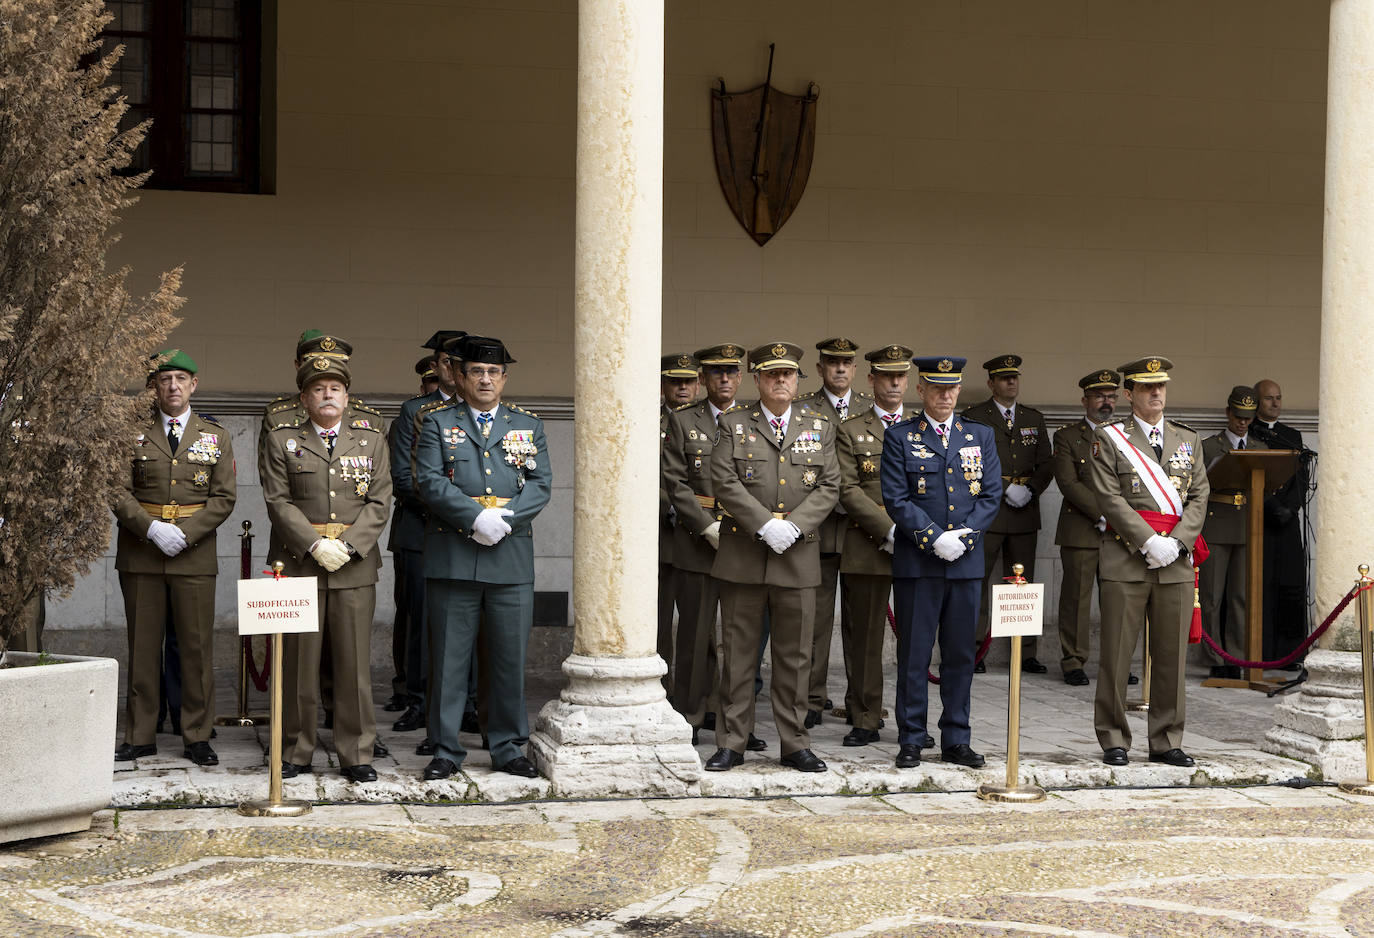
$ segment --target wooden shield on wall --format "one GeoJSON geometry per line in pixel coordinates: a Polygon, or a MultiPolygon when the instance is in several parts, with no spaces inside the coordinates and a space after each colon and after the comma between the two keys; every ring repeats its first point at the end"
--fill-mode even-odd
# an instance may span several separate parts
{"type": "Polygon", "coordinates": [[[791,216],[805,191],[813,158],[818,87],[812,83],[804,95],[788,95],[766,83],[745,92],[727,93],[723,79],[711,92],[713,146],[718,177],[723,194],[735,217],[760,246],[767,242],[791,216]]]}

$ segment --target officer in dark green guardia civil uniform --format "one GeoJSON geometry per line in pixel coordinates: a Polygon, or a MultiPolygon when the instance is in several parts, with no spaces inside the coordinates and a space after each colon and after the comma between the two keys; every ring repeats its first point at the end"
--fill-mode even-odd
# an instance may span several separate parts
{"type": "MultiPolygon", "coordinates": [[[[1020,355],[1002,355],[983,363],[991,398],[966,409],[961,416],[993,428],[1004,484],[1002,505],[996,519],[983,537],[985,572],[976,642],[981,643],[988,633],[990,585],[999,577],[1011,577],[1014,564],[1023,564],[1025,579],[1034,581],[1036,545],[1041,524],[1039,498],[1054,480],[1051,442],[1042,413],[1019,402],[1020,355]]],[[[1029,673],[1047,673],[1047,667],[1036,658],[1036,637],[1022,636],[1023,670],[1029,673]]],[[[975,674],[986,670],[980,662],[975,668],[975,674]]]]}
{"type": "Polygon", "coordinates": [[[217,558],[216,529],[230,516],[236,501],[235,462],[229,433],[213,418],[193,412],[189,402],[198,384],[197,365],[183,350],[171,349],[155,355],[149,381],[157,403],[134,443],[129,478],[112,503],[118,523],[116,566],[125,603],[129,643],[129,661],[125,740],[115,751],[115,761],[126,761],[157,753],[155,737],[164,634],[170,624],[178,636],[182,693],[180,724],[187,758],[202,766],[219,764],[210,743],[215,707],[212,646],[217,558]]]}
{"type": "Polygon", "coordinates": [[[415,461],[415,487],[428,510],[425,544],[426,591],[431,639],[431,680],[428,728],[436,753],[422,774],[425,779],[444,779],[457,772],[467,754],[459,736],[480,620],[483,615],[490,695],[486,710],[486,729],[493,768],[511,775],[533,778],[539,773],[523,752],[529,736],[523,677],[533,614],[534,555],[532,521],[551,499],[551,469],[542,421],[536,415],[502,401],[512,357],[499,339],[469,335],[456,341],[456,355],[461,361],[460,398],[423,414],[415,461]]]}
{"type": "Polygon", "coordinates": [[[841,423],[836,437],[841,482],[840,499],[847,528],[840,563],[840,572],[852,619],[852,633],[845,647],[845,666],[850,692],[846,703],[852,728],[842,741],[845,746],[860,746],[878,742],[882,718],[882,656],[892,578],[895,526],[883,507],[880,474],[885,429],[902,420],[914,350],[894,343],[865,354],[870,368],[868,379],[873,395],[870,405],[841,423]]]}
{"type": "Polygon", "coordinates": [[[285,678],[283,778],[310,771],[317,738],[320,661],[327,645],[333,679],[334,745],[344,777],[353,782],[374,781],[375,718],[370,667],[370,641],[381,558],[379,540],[387,521],[392,490],[385,430],[378,419],[349,417],[348,394],[351,376],[347,363],[335,357],[308,357],[296,376],[307,418],[299,425],[283,425],[270,431],[264,444],[262,486],[275,537],[268,563],[281,561],[287,576],[317,576],[320,631],[285,636],[283,666],[285,678]]]}
{"type": "MultiPolygon", "coordinates": [[[[673,559],[673,534],[676,514],[669,496],[663,473],[663,462],[661,457],[660,472],[657,651],[668,668],[661,682],[671,701],[674,676],[674,617],[677,589],[673,559]]],[[[660,438],[661,444],[666,437],[669,416],[676,408],[687,406],[694,402],[700,385],[700,363],[695,357],[685,353],[672,353],[661,357],[660,375],[661,379],[660,438]]]]}
{"type": "Polygon", "coordinates": [[[412,463],[415,447],[415,416],[424,405],[450,400],[456,392],[447,354],[442,351],[445,341],[467,334],[457,330],[440,330],[422,346],[445,358],[443,362],[430,358],[440,385],[433,392],[411,398],[404,402],[389,432],[390,463],[395,507],[387,546],[392,552],[397,587],[397,625],[403,637],[402,673],[406,676],[401,695],[405,710],[391,728],[397,732],[407,732],[425,728],[425,707],[429,667],[428,650],[428,633],[425,623],[424,565],[422,554],[424,547],[425,507],[416,494],[413,482],[412,463]]]}
{"type": "Polygon", "coordinates": [[[839,482],[833,427],[823,413],[794,401],[800,371],[801,347],[778,341],[753,350],[748,357],[760,398],[756,404],[736,407],[720,415],[710,463],[712,490],[722,515],[719,546],[711,573],[719,582],[724,637],[721,709],[717,722],[717,750],[704,765],[708,771],[725,771],[741,763],[754,723],[754,681],[765,610],[771,622],[771,702],[780,737],[781,765],[805,772],[824,772],[828,766],[812,751],[805,721],[816,588],[821,584],[819,529],[837,501],[839,482]]]}
{"type": "MultiPolygon", "coordinates": [[[[1237,489],[1212,489],[1202,532],[1210,553],[1199,573],[1199,595],[1203,630],[1232,657],[1245,659],[1249,611],[1247,607],[1248,559],[1248,492],[1237,489]]],[[[1231,390],[1226,407],[1226,428],[1203,441],[1203,461],[1207,470],[1232,451],[1270,448],[1249,431],[1259,404],[1252,387],[1236,386],[1231,390]]],[[[1229,665],[1204,642],[1201,649],[1210,666],[1210,677],[1238,679],[1243,675],[1239,666],[1229,665]]]]}
{"type": "MultiPolygon", "coordinates": [[[[848,601],[841,586],[839,572],[847,525],[844,506],[838,504],[820,529],[822,580],[816,592],[816,608],[812,644],[806,727],[810,728],[821,723],[823,712],[830,704],[827,687],[837,591],[840,595],[841,639],[846,663],[846,677],[850,677],[848,663],[853,654],[852,621],[848,601]]],[[[824,414],[836,429],[844,420],[867,409],[872,402],[871,396],[852,387],[858,347],[851,339],[833,336],[817,343],[818,358],[816,366],[822,385],[819,389],[797,398],[797,402],[824,414]]],[[[852,706],[855,688],[852,682],[847,681],[845,700],[847,709],[852,706]]]]}

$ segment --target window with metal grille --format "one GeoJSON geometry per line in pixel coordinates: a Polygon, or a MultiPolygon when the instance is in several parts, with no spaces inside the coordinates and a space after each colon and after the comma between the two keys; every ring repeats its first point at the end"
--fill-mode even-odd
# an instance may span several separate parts
{"type": "Polygon", "coordinates": [[[123,44],[126,50],[110,79],[127,98],[129,108],[122,126],[129,127],[150,117],[153,122],[147,137],[137,151],[131,171],[152,170],[148,188],[242,192],[259,192],[262,175],[261,132],[262,0],[108,0],[107,7],[113,16],[103,35],[106,49],[123,44]]]}

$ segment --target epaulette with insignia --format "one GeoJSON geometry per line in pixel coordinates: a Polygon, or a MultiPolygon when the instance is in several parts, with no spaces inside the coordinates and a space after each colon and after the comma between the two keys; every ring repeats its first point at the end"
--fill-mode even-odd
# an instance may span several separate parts
{"type": "Polygon", "coordinates": [[[212,415],[197,412],[196,415],[199,419],[218,427],[222,427],[222,424],[212,415]]]}
{"type": "Polygon", "coordinates": [[[1123,415],[1116,415],[1109,419],[1103,423],[1099,424],[1099,428],[1101,427],[1124,424],[1128,418],[1123,415]]]}
{"type": "Polygon", "coordinates": [[[971,414],[967,411],[962,414],[958,415],[958,419],[962,420],[963,422],[990,428],[992,426],[984,421],[969,415],[971,414]]]}
{"type": "Polygon", "coordinates": [[[1032,413],[1043,416],[1041,411],[1034,407],[1018,403],[1015,406],[1019,409],[1032,413]]]}
{"type": "Polygon", "coordinates": [[[273,413],[281,410],[295,407],[299,405],[299,396],[282,395],[269,402],[266,408],[267,413],[273,413]]]}
{"type": "Polygon", "coordinates": [[[380,411],[357,398],[350,398],[349,402],[349,406],[355,410],[363,411],[376,416],[381,417],[382,415],[380,411]]]}
{"type": "Polygon", "coordinates": [[[728,414],[747,409],[751,405],[743,403],[736,403],[721,413],[728,414]]]}
{"type": "Polygon", "coordinates": [[[282,420],[273,424],[269,427],[269,431],[273,431],[284,428],[298,429],[301,424],[301,418],[297,417],[294,419],[286,420],[282,420]]]}
{"type": "Polygon", "coordinates": [[[1197,433],[1198,431],[1186,424],[1180,421],[1171,418],[1167,418],[1167,422],[1176,427],[1190,432],[1197,433]]]}
{"type": "Polygon", "coordinates": [[[704,402],[700,401],[694,401],[688,403],[676,406],[672,408],[672,412],[678,412],[690,409],[704,402]]]}
{"type": "Polygon", "coordinates": [[[817,409],[813,409],[803,405],[799,409],[800,413],[806,416],[817,418],[829,422],[829,416],[817,409]]]}
{"type": "Polygon", "coordinates": [[[421,406],[416,414],[427,414],[453,405],[458,399],[456,397],[446,400],[433,401],[421,406]]]}
{"type": "Polygon", "coordinates": [[[503,402],[508,409],[539,420],[538,414],[514,404],[503,402]]]}

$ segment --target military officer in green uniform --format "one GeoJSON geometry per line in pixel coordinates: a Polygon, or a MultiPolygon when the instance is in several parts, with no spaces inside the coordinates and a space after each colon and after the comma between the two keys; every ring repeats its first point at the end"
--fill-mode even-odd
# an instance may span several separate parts
{"type": "MultiPolygon", "coordinates": [[[[1203,534],[1209,549],[1208,561],[1201,566],[1199,576],[1199,594],[1203,630],[1232,657],[1246,659],[1248,556],[1248,493],[1239,489],[1211,489],[1203,534]]],[[[1204,465],[1208,470],[1232,450],[1269,449],[1267,445],[1249,432],[1257,410],[1258,400],[1251,386],[1235,386],[1229,394],[1226,409],[1226,428],[1204,441],[1202,447],[1204,465]]],[[[1240,679],[1240,666],[1229,665],[1204,642],[1203,653],[1210,666],[1210,677],[1240,679]]]]}
{"type": "Polygon", "coordinates": [[[523,752],[529,736],[524,689],[525,656],[533,615],[534,550],[532,521],[548,503],[551,491],[551,468],[542,421],[537,416],[501,400],[512,359],[500,339],[469,335],[457,340],[456,354],[461,363],[461,397],[424,414],[416,452],[415,487],[428,509],[425,543],[426,590],[431,638],[431,685],[428,727],[436,752],[422,774],[428,780],[447,778],[457,772],[467,754],[459,736],[480,617],[485,616],[489,698],[486,704],[486,728],[493,768],[509,774],[533,778],[539,773],[523,752]]]}
{"type": "MultiPolygon", "coordinates": [[[[844,506],[838,505],[821,526],[819,534],[822,578],[816,593],[816,608],[812,644],[806,727],[810,728],[821,723],[823,711],[828,705],[827,682],[834,625],[837,589],[840,596],[840,624],[847,682],[846,708],[853,708],[855,689],[849,663],[853,653],[852,620],[848,601],[838,579],[847,525],[844,506]]],[[[872,404],[872,396],[852,388],[858,346],[846,337],[832,337],[817,343],[818,359],[816,365],[822,388],[798,398],[796,402],[823,413],[835,429],[850,416],[866,410],[872,404]]]]}
{"type": "Polygon", "coordinates": [[[213,418],[192,412],[189,402],[198,385],[197,365],[183,350],[173,349],[155,355],[149,381],[157,404],[133,446],[129,477],[113,503],[118,529],[116,564],[125,603],[129,643],[129,662],[125,739],[114,755],[119,762],[154,754],[164,633],[170,621],[179,641],[182,685],[181,726],[185,757],[202,766],[219,763],[210,743],[215,708],[212,645],[217,570],[216,531],[232,512],[236,499],[235,462],[229,433],[213,418]]]}
{"type": "Polygon", "coordinates": [[[784,766],[807,772],[825,771],[826,764],[812,752],[805,720],[816,590],[821,582],[819,528],[837,503],[839,480],[834,427],[820,411],[794,403],[802,353],[800,346],[778,341],[752,350],[748,358],[761,399],[755,405],[735,407],[720,415],[710,463],[712,487],[721,516],[720,541],[711,573],[719,581],[723,624],[722,712],[717,720],[717,750],[706,763],[706,770],[724,771],[742,763],[754,719],[754,676],[765,608],[771,618],[771,700],[784,766]]]}
{"type": "Polygon", "coordinates": [[[423,396],[431,393],[439,388],[440,382],[435,370],[434,356],[432,354],[418,360],[415,366],[415,371],[420,381],[418,395],[423,396]]]}
{"type": "Polygon", "coordinates": [[[1119,367],[1131,415],[1097,429],[1097,451],[1089,460],[1089,478],[1108,526],[1101,540],[1098,571],[1102,617],[1099,670],[1094,707],[1094,725],[1105,765],[1126,766],[1132,738],[1124,705],[1130,662],[1142,624],[1149,616],[1148,645],[1153,664],[1150,679],[1148,725],[1150,761],[1190,767],[1195,761],[1181,748],[1185,717],[1185,663],[1195,580],[1193,554],[1206,514],[1209,490],[1198,433],[1185,425],[1164,416],[1171,361],[1157,356],[1133,361],[1119,367]]]}
{"type": "Polygon", "coordinates": [[[1121,378],[1113,370],[1103,368],[1084,377],[1077,383],[1082,390],[1084,417],[1057,430],[1052,440],[1054,478],[1063,498],[1054,541],[1059,547],[1063,570],[1058,603],[1058,627],[1061,649],[1061,668],[1065,684],[1083,687],[1090,682],[1084,668],[1089,653],[1092,595],[1097,574],[1101,537],[1107,526],[1097,496],[1089,483],[1089,462],[1098,444],[1095,431],[1113,417],[1121,378]]]}
{"type": "Polygon", "coordinates": [[[332,356],[308,357],[296,375],[306,421],[276,427],[268,433],[261,458],[263,492],[275,536],[268,562],[283,562],[286,576],[317,576],[319,632],[287,635],[284,642],[284,778],[310,771],[317,738],[320,660],[327,640],[333,677],[334,743],[344,777],[353,783],[376,780],[372,764],[375,728],[370,667],[370,642],[380,558],[379,539],[386,525],[391,494],[391,480],[385,428],[379,418],[349,416],[348,396],[351,374],[347,362],[332,356]]]}
{"type": "Polygon", "coordinates": [[[846,529],[839,570],[849,605],[852,632],[844,655],[849,688],[846,704],[853,729],[842,739],[845,746],[861,746],[879,741],[883,683],[882,656],[892,578],[892,560],[895,543],[895,526],[884,509],[879,476],[885,429],[902,419],[914,351],[896,343],[866,353],[870,368],[868,379],[873,393],[871,405],[841,423],[836,437],[841,482],[840,497],[846,529]]]}
{"type": "MultiPolygon", "coordinates": [[[[353,353],[353,345],[342,339],[311,328],[303,332],[297,342],[293,367],[297,372],[308,358],[323,357],[348,363],[353,353]]],[[[297,427],[307,419],[299,394],[290,394],[277,397],[267,405],[264,411],[259,438],[259,468],[261,472],[262,440],[268,432],[293,422],[297,427]]],[[[348,420],[365,419],[382,423],[382,414],[356,397],[349,400],[348,420]]]]}
{"type": "MultiPolygon", "coordinates": [[[[984,362],[991,398],[964,411],[962,417],[993,428],[1004,482],[1003,503],[997,517],[984,537],[985,573],[977,639],[980,644],[988,633],[989,587],[996,577],[1012,577],[1014,564],[1023,564],[1026,580],[1034,580],[1036,546],[1040,522],[1039,498],[1053,479],[1052,448],[1044,417],[1038,410],[1018,402],[1021,356],[1006,354],[984,362]]],[[[1023,671],[1043,674],[1049,669],[1036,658],[1036,639],[1032,636],[1022,637],[1023,671]]],[[[975,670],[985,670],[980,663],[975,670]]]]}
{"type": "MultiPolygon", "coordinates": [[[[657,651],[668,667],[662,682],[671,700],[675,665],[673,625],[677,588],[673,563],[673,535],[675,524],[675,514],[668,491],[661,458],[660,477],[658,591],[658,620],[657,651]]],[[[660,436],[661,443],[666,437],[669,416],[676,408],[688,406],[695,401],[700,379],[700,363],[695,357],[686,353],[672,353],[661,357],[661,391],[660,436]]]]}
{"type": "Polygon", "coordinates": [[[732,407],[739,387],[744,350],[739,344],[725,343],[696,351],[707,396],[703,400],[675,409],[665,423],[661,456],[663,486],[674,516],[673,548],[678,616],[673,689],[670,695],[674,706],[694,729],[694,741],[702,728],[708,728],[707,713],[715,715],[720,682],[719,665],[716,654],[716,624],[720,585],[711,573],[719,543],[721,524],[711,477],[711,462],[720,414],[732,407]]]}

